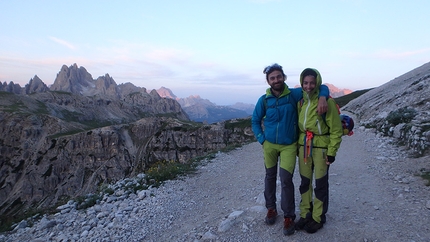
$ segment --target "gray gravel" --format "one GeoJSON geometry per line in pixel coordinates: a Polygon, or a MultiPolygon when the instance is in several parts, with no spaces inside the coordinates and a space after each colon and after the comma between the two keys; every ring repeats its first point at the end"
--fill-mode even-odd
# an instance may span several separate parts
{"type": "MultiPolygon", "coordinates": [[[[200,167],[196,174],[177,180],[167,182],[160,188],[141,191],[136,194],[128,194],[118,189],[114,195],[106,196],[100,204],[85,210],[76,210],[73,202],[60,207],[57,214],[43,217],[32,226],[24,221],[17,225],[12,233],[0,235],[0,241],[430,241],[430,187],[425,185],[425,181],[416,175],[422,169],[430,170],[429,157],[414,159],[406,158],[407,150],[390,145],[390,140],[384,137],[378,137],[373,131],[358,127],[353,136],[344,138],[339,152],[330,170],[330,204],[327,216],[327,222],[321,230],[314,234],[298,231],[289,237],[282,234],[282,212],[274,225],[269,226],[264,223],[265,212],[263,190],[264,169],[261,144],[252,143],[227,153],[221,153],[200,167]]],[[[296,205],[300,199],[298,188],[300,178],[297,167],[294,177],[296,188],[296,205]]]]}

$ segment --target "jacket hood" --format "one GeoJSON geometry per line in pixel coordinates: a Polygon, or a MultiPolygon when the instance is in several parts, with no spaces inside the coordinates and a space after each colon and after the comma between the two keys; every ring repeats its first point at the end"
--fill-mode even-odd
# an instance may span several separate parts
{"type": "Polygon", "coordinates": [[[322,78],[318,70],[313,68],[305,68],[300,75],[300,84],[302,88],[303,86],[303,80],[305,76],[305,74],[308,75],[310,71],[316,73],[316,86],[314,92],[319,90],[320,85],[321,87],[322,82],[322,78]]]}

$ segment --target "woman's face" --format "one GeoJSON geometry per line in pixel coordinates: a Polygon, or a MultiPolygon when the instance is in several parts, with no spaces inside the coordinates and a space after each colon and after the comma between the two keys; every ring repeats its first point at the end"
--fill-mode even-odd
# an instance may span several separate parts
{"type": "Polygon", "coordinates": [[[315,89],[316,85],[316,78],[314,76],[308,75],[309,76],[305,76],[302,83],[302,87],[305,92],[310,93],[315,89]]]}

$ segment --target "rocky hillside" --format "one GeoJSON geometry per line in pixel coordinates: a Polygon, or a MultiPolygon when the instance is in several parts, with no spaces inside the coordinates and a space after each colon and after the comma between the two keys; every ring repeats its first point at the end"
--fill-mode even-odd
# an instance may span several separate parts
{"type": "Polygon", "coordinates": [[[161,87],[157,91],[160,96],[177,100],[192,121],[206,123],[214,123],[218,122],[232,119],[237,118],[245,118],[251,115],[255,106],[250,104],[248,105],[239,103],[234,105],[228,106],[223,106],[217,105],[206,99],[201,98],[199,95],[193,95],[186,98],[180,98],[173,94],[171,90],[165,87],[161,87]]]}
{"type": "Polygon", "coordinates": [[[145,88],[137,87],[130,83],[117,85],[109,74],[93,79],[86,69],[75,64],[69,67],[63,66],[57,76],[53,85],[48,88],[36,75],[24,88],[12,83],[1,85],[0,96],[0,167],[0,217],[16,216],[31,209],[40,209],[50,207],[63,200],[96,191],[100,185],[135,175],[144,171],[157,161],[186,162],[191,159],[231,146],[239,145],[255,140],[249,127],[240,122],[250,123],[250,120],[236,120],[210,125],[192,122],[176,100],[160,97],[155,90],[148,93],[145,88]]]}
{"type": "Polygon", "coordinates": [[[399,144],[409,146],[412,156],[420,156],[427,152],[430,145],[430,62],[429,62],[384,84],[369,91],[350,102],[342,108],[355,114],[362,120],[361,125],[375,128],[383,134],[389,136],[396,138],[399,144]]]}

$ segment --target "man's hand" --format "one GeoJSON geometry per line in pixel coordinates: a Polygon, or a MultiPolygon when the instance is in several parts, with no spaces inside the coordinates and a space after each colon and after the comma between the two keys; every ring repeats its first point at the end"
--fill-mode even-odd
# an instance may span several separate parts
{"type": "Polygon", "coordinates": [[[328,110],[328,106],[327,102],[326,97],[320,97],[318,102],[317,111],[318,115],[321,115],[327,112],[328,110]]]}

